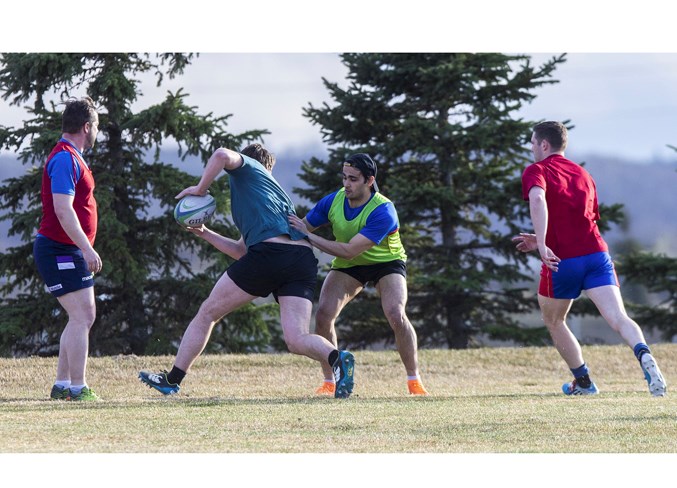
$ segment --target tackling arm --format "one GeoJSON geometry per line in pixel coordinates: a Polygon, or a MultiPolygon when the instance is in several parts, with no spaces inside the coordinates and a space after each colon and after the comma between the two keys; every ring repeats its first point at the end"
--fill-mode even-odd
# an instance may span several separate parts
{"type": "Polygon", "coordinates": [[[366,237],[359,233],[352,238],[348,243],[344,243],[335,241],[331,241],[312,233],[315,228],[309,225],[306,219],[300,219],[294,215],[289,215],[289,220],[292,226],[298,230],[306,234],[313,245],[324,252],[331,255],[345,259],[350,260],[374,246],[376,244],[366,237]]]}

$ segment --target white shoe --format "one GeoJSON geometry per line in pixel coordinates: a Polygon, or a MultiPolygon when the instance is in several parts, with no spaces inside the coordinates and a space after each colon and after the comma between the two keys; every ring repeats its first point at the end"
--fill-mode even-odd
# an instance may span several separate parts
{"type": "Polygon", "coordinates": [[[653,396],[665,396],[667,391],[667,385],[655,360],[651,354],[645,353],[641,359],[641,365],[646,379],[649,386],[649,390],[653,396]]]}

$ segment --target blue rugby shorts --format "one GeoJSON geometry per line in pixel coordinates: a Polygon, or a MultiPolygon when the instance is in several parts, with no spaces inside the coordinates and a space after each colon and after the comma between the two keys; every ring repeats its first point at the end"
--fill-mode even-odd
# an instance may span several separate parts
{"type": "Polygon", "coordinates": [[[613,262],[608,252],[599,252],[588,255],[564,259],[559,263],[558,271],[554,272],[542,264],[539,288],[539,294],[545,297],[563,299],[574,299],[580,296],[581,291],[602,286],[612,285],[619,286],[613,262]]]}
{"type": "Polygon", "coordinates": [[[82,252],[77,246],[60,243],[43,236],[38,236],[34,243],[34,259],[39,273],[45,283],[47,289],[53,296],[58,297],[77,290],[92,287],[94,283],[94,274],[88,270],[87,264],[84,260],[82,252]]]}

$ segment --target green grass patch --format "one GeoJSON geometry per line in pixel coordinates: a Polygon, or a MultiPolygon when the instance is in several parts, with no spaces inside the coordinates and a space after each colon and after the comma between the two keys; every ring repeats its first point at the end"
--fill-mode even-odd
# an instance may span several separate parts
{"type": "MultiPolygon", "coordinates": [[[[571,375],[553,348],[485,348],[460,351],[423,350],[419,353],[422,377],[431,397],[413,398],[406,393],[406,375],[396,351],[356,351],[356,387],[351,399],[318,398],[312,394],[323,378],[318,365],[310,359],[289,354],[211,355],[199,358],[177,396],[165,397],[141,384],[136,377],[140,369],[170,369],[174,357],[146,357],[124,356],[89,358],[88,382],[104,401],[93,403],[56,402],[48,399],[56,368],[56,358],[0,359],[0,453],[517,453],[676,453],[677,449],[677,396],[651,397],[639,366],[629,348],[621,346],[585,346],[584,353],[601,394],[594,397],[564,397],[559,388],[571,375]]],[[[671,389],[677,363],[677,344],[662,344],[651,347],[671,389]]]]}

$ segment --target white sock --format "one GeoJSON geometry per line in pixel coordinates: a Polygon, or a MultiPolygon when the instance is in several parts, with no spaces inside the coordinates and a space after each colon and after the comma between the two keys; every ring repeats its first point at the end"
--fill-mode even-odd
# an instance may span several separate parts
{"type": "Polygon", "coordinates": [[[333,378],[331,379],[324,379],[325,384],[326,383],[335,384],[335,380],[333,378]]]}
{"type": "Polygon", "coordinates": [[[71,383],[70,380],[56,380],[54,384],[59,387],[62,388],[66,389],[70,387],[71,383]]]}
{"type": "Polygon", "coordinates": [[[407,380],[409,381],[410,380],[420,380],[420,376],[418,374],[414,376],[407,376],[407,380]]]}
{"type": "Polygon", "coordinates": [[[71,392],[76,395],[80,393],[83,388],[87,386],[86,384],[81,384],[83,385],[71,385],[70,388],[71,392]]]}

